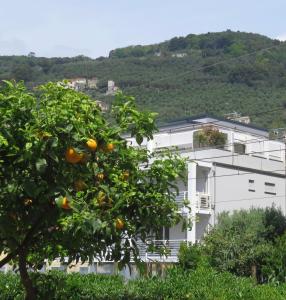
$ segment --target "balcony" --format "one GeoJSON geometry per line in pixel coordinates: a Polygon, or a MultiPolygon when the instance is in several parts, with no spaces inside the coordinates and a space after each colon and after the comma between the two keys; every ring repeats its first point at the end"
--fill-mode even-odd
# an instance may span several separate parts
{"type": "Polygon", "coordinates": [[[177,262],[178,258],[177,258],[179,251],[181,243],[186,243],[186,240],[151,240],[144,243],[142,242],[138,243],[139,252],[140,256],[144,261],[148,262],[154,261],[177,262]]]}
{"type": "Polygon", "coordinates": [[[176,198],[176,204],[177,204],[179,209],[183,208],[184,206],[185,208],[185,204],[188,199],[188,192],[186,191],[183,191],[179,192],[179,193],[176,198]]]}

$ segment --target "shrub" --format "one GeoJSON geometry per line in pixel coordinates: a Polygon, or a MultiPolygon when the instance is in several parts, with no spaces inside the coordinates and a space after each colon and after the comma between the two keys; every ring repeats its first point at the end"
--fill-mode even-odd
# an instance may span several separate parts
{"type": "Polygon", "coordinates": [[[13,273],[8,273],[6,274],[0,273],[0,299],[5,300],[17,300],[24,299],[25,294],[21,284],[19,276],[13,273]]]}
{"type": "Polygon", "coordinates": [[[179,266],[184,270],[195,270],[200,265],[202,265],[206,263],[206,256],[203,255],[202,248],[199,244],[189,245],[185,244],[187,243],[182,243],[180,246],[178,257],[179,262],[179,266]]]}
{"type": "Polygon", "coordinates": [[[216,128],[212,126],[207,126],[200,130],[195,132],[194,135],[194,146],[195,148],[206,147],[216,146],[219,148],[223,148],[226,143],[227,139],[227,135],[221,132],[216,128]]]}
{"type": "Polygon", "coordinates": [[[231,215],[224,213],[219,216],[218,223],[210,234],[205,238],[204,251],[209,258],[210,264],[218,270],[223,271],[228,271],[241,276],[254,276],[260,282],[270,281],[274,279],[285,283],[286,275],[286,257],[284,253],[286,242],[285,236],[280,237],[285,231],[286,219],[278,208],[272,207],[265,209],[256,209],[236,211],[231,215]]]}
{"type": "MultiPolygon", "coordinates": [[[[276,286],[272,284],[256,285],[254,281],[249,278],[245,278],[237,277],[227,272],[218,272],[211,268],[198,266],[197,270],[191,271],[184,271],[182,268],[176,267],[169,269],[165,278],[156,277],[148,278],[142,278],[125,283],[122,277],[118,276],[108,275],[90,274],[84,275],[77,273],[68,274],[61,272],[50,272],[43,274],[35,273],[31,276],[39,293],[37,298],[46,300],[53,299],[64,300],[68,299],[77,300],[81,299],[110,300],[122,299],[127,300],[135,300],[170,299],[224,300],[234,300],[238,299],[253,300],[267,300],[272,299],[281,300],[286,298],[286,284],[276,286]]],[[[12,274],[0,274],[0,300],[24,300],[24,292],[20,284],[19,275],[12,274]]]]}

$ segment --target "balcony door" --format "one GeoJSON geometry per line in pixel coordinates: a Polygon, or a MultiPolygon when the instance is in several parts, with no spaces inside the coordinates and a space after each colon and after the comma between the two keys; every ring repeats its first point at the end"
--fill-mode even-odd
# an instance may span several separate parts
{"type": "Polygon", "coordinates": [[[208,193],[208,177],[209,169],[207,168],[202,167],[198,166],[197,168],[196,177],[196,189],[198,193],[208,193]]]}
{"type": "Polygon", "coordinates": [[[157,234],[156,239],[159,240],[169,240],[170,236],[170,228],[168,227],[162,227],[160,232],[157,234]]]}

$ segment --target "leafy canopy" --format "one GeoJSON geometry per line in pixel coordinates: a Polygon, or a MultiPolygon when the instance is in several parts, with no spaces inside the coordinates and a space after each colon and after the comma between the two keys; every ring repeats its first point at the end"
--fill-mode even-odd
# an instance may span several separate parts
{"type": "Polygon", "coordinates": [[[221,271],[229,271],[241,276],[255,276],[259,282],[263,282],[268,281],[274,278],[285,283],[285,273],[286,275],[284,248],[285,250],[285,243],[286,219],[281,210],[273,206],[265,209],[256,209],[235,211],[232,215],[223,212],[219,217],[218,223],[211,232],[205,239],[203,251],[209,258],[210,264],[221,271]]]}
{"type": "Polygon", "coordinates": [[[155,129],[154,114],[138,112],[133,98],[119,93],[113,107],[114,124],[108,123],[97,104],[86,95],[70,89],[63,83],[49,83],[40,87],[32,93],[27,91],[23,84],[6,81],[0,91],[0,183],[1,187],[0,202],[0,252],[6,253],[6,258],[0,262],[0,266],[12,259],[16,261],[23,255],[27,264],[33,267],[42,266],[44,258],[69,257],[70,261],[79,259],[92,261],[96,257],[119,261],[124,264],[130,261],[132,256],[137,261],[138,251],[136,244],[137,239],[146,239],[151,231],[156,232],[163,226],[170,226],[180,220],[175,202],[176,192],[173,184],[184,173],[186,163],[175,154],[163,153],[160,157],[143,149],[129,147],[127,141],[121,136],[129,131],[139,144],[145,139],[150,139],[155,129]]]}

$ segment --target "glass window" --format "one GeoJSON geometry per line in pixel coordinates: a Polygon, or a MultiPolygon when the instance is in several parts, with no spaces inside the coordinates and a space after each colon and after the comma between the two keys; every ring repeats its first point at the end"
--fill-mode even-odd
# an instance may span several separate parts
{"type": "Polygon", "coordinates": [[[234,143],[234,152],[240,154],[245,154],[246,150],[246,146],[244,144],[238,143],[234,143]]]}
{"type": "Polygon", "coordinates": [[[265,183],[265,192],[263,193],[267,194],[276,195],[275,185],[274,183],[266,182],[265,183]]]}
{"type": "Polygon", "coordinates": [[[255,186],[254,185],[255,183],[253,179],[249,179],[248,184],[248,191],[253,192],[255,192],[255,186]]]}

